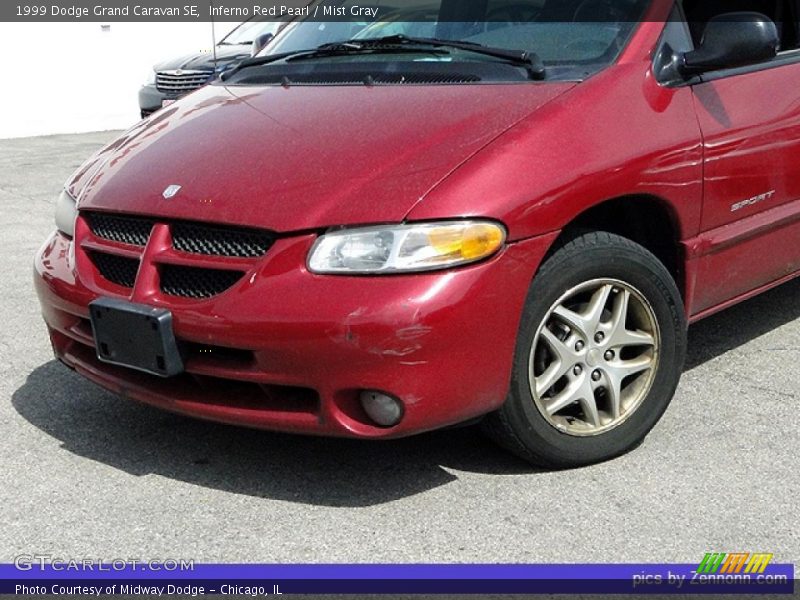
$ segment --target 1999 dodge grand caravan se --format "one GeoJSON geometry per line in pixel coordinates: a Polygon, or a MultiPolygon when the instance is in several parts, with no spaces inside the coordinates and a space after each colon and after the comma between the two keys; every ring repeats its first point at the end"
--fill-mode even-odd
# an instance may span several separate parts
{"type": "Polygon", "coordinates": [[[685,357],[686,325],[800,274],[800,54],[794,2],[786,0],[581,1],[565,0],[439,0],[442,19],[433,38],[405,36],[392,18],[392,33],[334,43],[311,50],[252,58],[227,77],[147,119],[94,156],[71,178],[57,203],[57,229],[35,258],[36,286],[57,358],[91,380],[124,396],[187,415],[272,430],[365,438],[394,438],[479,419],[499,442],[528,460],[558,468],[606,460],[633,448],[654,427],[674,394],[685,357]]]}

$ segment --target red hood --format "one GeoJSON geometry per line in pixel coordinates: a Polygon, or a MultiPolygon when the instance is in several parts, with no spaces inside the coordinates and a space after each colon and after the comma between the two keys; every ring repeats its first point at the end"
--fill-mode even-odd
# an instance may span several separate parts
{"type": "Polygon", "coordinates": [[[69,187],[80,194],[80,207],[105,210],[257,226],[278,231],[293,231],[331,226],[400,221],[417,202],[462,163],[524,117],[570,88],[572,84],[515,85],[270,87],[236,87],[208,86],[142,122],[102,151],[79,172],[69,187]],[[176,197],[166,201],[161,195],[172,183],[183,187],[176,197]]]}

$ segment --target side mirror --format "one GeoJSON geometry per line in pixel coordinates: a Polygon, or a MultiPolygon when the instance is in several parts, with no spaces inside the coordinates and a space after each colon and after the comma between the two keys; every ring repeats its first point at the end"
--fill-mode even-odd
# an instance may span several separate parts
{"type": "Polygon", "coordinates": [[[255,56],[263,50],[272,40],[275,37],[273,33],[265,33],[258,36],[253,42],[251,49],[251,57],[255,56]]]}
{"type": "Polygon", "coordinates": [[[685,75],[694,75],[710,71],[745,66],[774,58],[777,54],[780,43],[778,31],[774,22],[762,14],[754,12],[736,12],[719,15],[711,19],[706,26],[700,46],[696,49],[683,55],[681,70],[685,75]]]}

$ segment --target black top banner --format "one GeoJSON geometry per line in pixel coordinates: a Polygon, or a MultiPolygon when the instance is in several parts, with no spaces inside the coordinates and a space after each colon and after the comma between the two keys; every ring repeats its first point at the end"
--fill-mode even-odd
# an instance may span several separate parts
{"type": "Polygon", "coordinates": [[[640,20],[653,12],[646,10],[671,0],[508,0],[377,0],[51,0],[47,1],[3,0],[0,4],[0,22],[173,22],[218,21],[238,22],[252,20],[290,22],[295,20],[367,22],[389,20],[417,22],[482,22],[537,21],[574,21],[575,14],[581,14],[581,20],[598,22],[611,21],[615,23],[640,20]]]}
{"type": "MultiPolygon", "coordinates": [[[[0,3],[0,21],[21,22],[106,22],[110,21],[129,22],[166,22],[225,21],[238,22],[253,19],[269,21],[288,21],[326,16],[330,13],[331,20],[343,3],[334,0],[310,3],[306,0],[281,0],[277,2],[266,0],[220,0],[208,1],[176,0],[172,1],[156,0],[51,0],[47,2],[30,2],[10,0],[0,3]]],[[[379,11],[371,10],[367,20],[375,20],[379,11]]],[[[338,18],[350,17],[339,13],[338,18]]]]}

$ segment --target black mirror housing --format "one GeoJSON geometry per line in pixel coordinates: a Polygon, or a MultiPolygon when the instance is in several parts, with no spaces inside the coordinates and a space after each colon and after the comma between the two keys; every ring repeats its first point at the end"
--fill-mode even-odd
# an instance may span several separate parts
{"type": "Polygon", "coordinates": [[[251,57],[256,56],[267,45],[271,42],[274,37],[275,37],[273,33],[265,33],[258,36],[253,42],[251,50],[251,57]]]}
{"type": "Polygon", "coordinates": [[[736,12],[719,15],[711,19],[706,26],[700,46],[696,49],[683,55],[680,69],[686,75],[695,75],[710,71],[745,66],[768,60],[777,56],[780,43],[778,31],[774,22],[761,13],[751,12],[736,12]]]}

